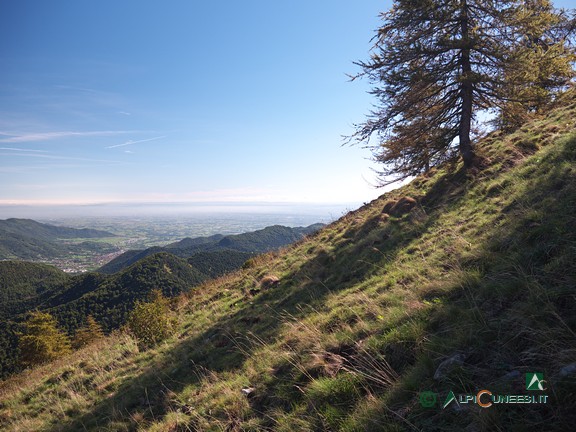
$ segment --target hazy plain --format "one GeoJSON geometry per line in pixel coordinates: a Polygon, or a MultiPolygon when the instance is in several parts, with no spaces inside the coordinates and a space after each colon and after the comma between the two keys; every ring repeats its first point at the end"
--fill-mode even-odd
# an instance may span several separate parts
{"type": "MultiPolygon", "coordinates": [[[[72,206],[0,206],[0,219],[15,218],[28,218],[53,225],[75,228],[90,228],[108,231],[117,237],[90,239],[90,247],[63,257],[45,257],[39,261],[54,265],[65,271],[73,273],[93,270],[101,266],[127,250],[142,249],[153,246],[162,246],[189,237],[209,236],[215,234],[236,234],[253,231],[273,225],[282,225],[291,227],[306,226],[319,222],[330,223],[358,204],[340,205],[256,204],[194,204],[173,203],[169,204],[111,204],[72,206]]],[[[61,242],[82,244],[88,246],[85,239],[68,239],[61,242]]]]}

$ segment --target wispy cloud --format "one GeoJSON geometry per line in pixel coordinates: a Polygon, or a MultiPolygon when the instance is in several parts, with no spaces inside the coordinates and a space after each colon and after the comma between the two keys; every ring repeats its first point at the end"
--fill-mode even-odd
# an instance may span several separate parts
{"type": "Polygon", "coordinates": [[[15,174],[19,174],[36,173],[40,170],[48,169],[52,167],[42,166],[33,166],[15,165],[17,166],[11,165],[13,166],[0,166],[0,173],[15,174]]]}
{"type": "Polygon", "coordinates": [[[15,148],[4,147],[0,147],[0,150],[5,151],[14,151],[27,152],[31,152],[48,153],[48,151],[44,150],[31,149],[15,148]]]}
{"type": "Polygon", "coordinates": [[[22,165],[4,166],[0,166],[0,173],[11,174],[37,174],[41,171],[52,172],[55,170],[65,170],[81,168],[89,168],[93,165],[86,163],[44,163],[39,165],[22,165]]]}
{"type": "Polygon", "coordinates": [[[5,153],[2,155],[9,156],[24,157],[33,158],[37,158],[55,160],[79,161],[86,162],[91,162],[114,163],[125,163],[118,161],[113,160],[97,159],[90,158],[72,157],[41,153],[43,154],[26,152],[24,153],[13,152],[11,153],[5,153]]]}
{"type": "Polygon", "coordinates": [[[104,147],[108,149],[121,147],[135,144],[157,140],[165,138],[167,136],[158,136],[160,137],[156,137],[142,140],[135,140],[137,141],[130,140],[121,144],[120,144],[104,147]]]}
{"type": "Polygon", "coordinates": [[[51,132],[29,133],[20,134],[12,132],[0,131],[0,135],[7,136],[9,138],[0,138],[0,143],[19,143],[51,140],[63,138],[74,137],[101,136],[108,136],[135,133],[140,133],[140,131],[65,131],[51,132]]]}
{"type": "Polygon", "coordinates": [[[88,88],[71,86],[67,85],[55,85],[54,88],[57,88],[63,90],[70,90],[83,92],[94,93],[99,93],[100,91],[94,89],[88,88]]]}

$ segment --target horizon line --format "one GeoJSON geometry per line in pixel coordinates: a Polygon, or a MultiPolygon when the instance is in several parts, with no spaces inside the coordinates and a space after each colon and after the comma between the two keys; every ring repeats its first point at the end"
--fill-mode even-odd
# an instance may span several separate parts
{"type": "Polygon", "coordinates": [[[153,206],[168,205],[214,206],[259,206],[268,205],[272,206],[295,205],[302,205],[325,206],[355,204],[360,203],[362,200],[356,201],[342,201],[324,202],[302,201],[104,201],[82,202],[20,202],[16,201],[8,202],[4,202],[0,201],[0,207],[61,207],[70,206],[74,207],[97,206],[142,206],[149,205],[153,206]]]}

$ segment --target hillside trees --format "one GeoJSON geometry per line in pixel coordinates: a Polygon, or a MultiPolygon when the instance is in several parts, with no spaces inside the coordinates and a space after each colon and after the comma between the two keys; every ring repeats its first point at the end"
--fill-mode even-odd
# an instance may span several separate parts
{"type": "Polygon", "coordinates": [[[547,108],[552,101],[564,90],[569,82],[575,75],[572,65],[576,59],[576,53],[571,45],[576,23],[576,18],[570,18],[566,10],[555,10],[549,0],[526,0],[516,14],[516,22],[521,30],[521,38],[508,60],[511,66],[507,68],[505,77],[508,85],[502,87],[504,101],[495,124],[502,129],[512,130],[529,120],[534,114],[538,114],[547,108]]]}
{"type": "Polygon", "coordinates": [[[134,308],[129,315],[127,322],[127,326],[130,331],[137,339],[140,347],[145,349],[153,346],[172,335],[176,330],[176,326],[177,322],[169,306],[169,300],[163,296],[161,290],[152,291],[148,302],[137,301],[134,308]]]}
{"type": "Polygon", "coordinates": [[[24,324],[24,331],[20,336],[19,340],[20,356],[20,361],[23,366],[31,366],[51,361],[63,356],[71,352],[70,341],[67,335],[59,330],[57,324],[56,319],[48,313],[37,311],[33,311],[24,324]]]}
{"type": "MultiPolygon", "coordinates": [[[[372,149],[376,160],[384,164],[382,176],[395,176],[388,183],[424,172],[433,165],[457,152],[462,158],[465,167],[472,166],[475,158],[472,137],[475,119],[479,110],[506,109],[506,101],[512,99],[513,91],[505,90],[522,85],[526,88],[540,83],[545,91],[566,85],[571,75],[570,59],[571,51],[566,46],[569,29],[566,16],[547,8],[550,19],[541,19],[542,9],[533,5],[546,0],[520,1],[516,0],[486,1],[482,0],[396,0],[391,10],[382,14],[383,24],[378,30],[370,60],[356,63],[363,71],[353,78],[367,77],[374,86],[371,91],[379,103],[363,123],[356,125],[356,130],[350,139],[372,149]],[[527,47],[526,40],[530,28],[534,38],[544,39],[551,52],[557,52],[557,63],[543,67],[528,76],[515,70],[524,65],[526,56],[512,55],[521,47],[527,47]],[[372,135],[377,135],[378,143],[370,143],[372,135]]],[[[527,91],[516,98],[524,109],[534,94],[527,91]]],[[[526,49],[534,57],[543,52],[526,49]]]]}
{"type": "Polygon", "coordinates": [[[88,315],[85,326],[77,330],[75,334],[72,342],[75,349],[79,349],[95,341],[104,337],[104,333],[101,327],[92,316],[93,315],[88,315]]]}

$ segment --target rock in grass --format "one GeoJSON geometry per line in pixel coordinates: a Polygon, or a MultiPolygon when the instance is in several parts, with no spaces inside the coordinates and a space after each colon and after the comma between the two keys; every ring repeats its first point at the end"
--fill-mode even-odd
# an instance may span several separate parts
{"type": "Polygon", "coordinates": [[[440,381],[444,379],[450,372],[458,366],[462,365],[466,357],[463,353],[457,353],[448,358],[440,363],[434,375],[434,379],[440,381]]]}
{"type": "Polygon", "coordinates": [[[563,378],[568,376],[575,375],[576,373],[576,363],[571,363],[561,368],[558,375],[563,378]]]}
{"type": "Polygon", "coordinates": [[[263,277],[260,282],[260,287],[263,289],[267,289],[275,286],[279,283],[280,279],[276,276],[272,275],[268,275],[268,276],[263,277]]]}
{"type": "Polygon", "coordinates": [[[251,397],[255,391],[255,388],[251,387],[245,387],[241,389],[242,394],[247,397],[251,397]]]}
{"type": "Polygon", "coordinates": [[[397,200],[391,200],[385,203],[382,210],[382,214],[388,214],[395,217],[399,217],[409,212],[416,206],[417,202],[414,198],[405,196],[397,200]]]}

